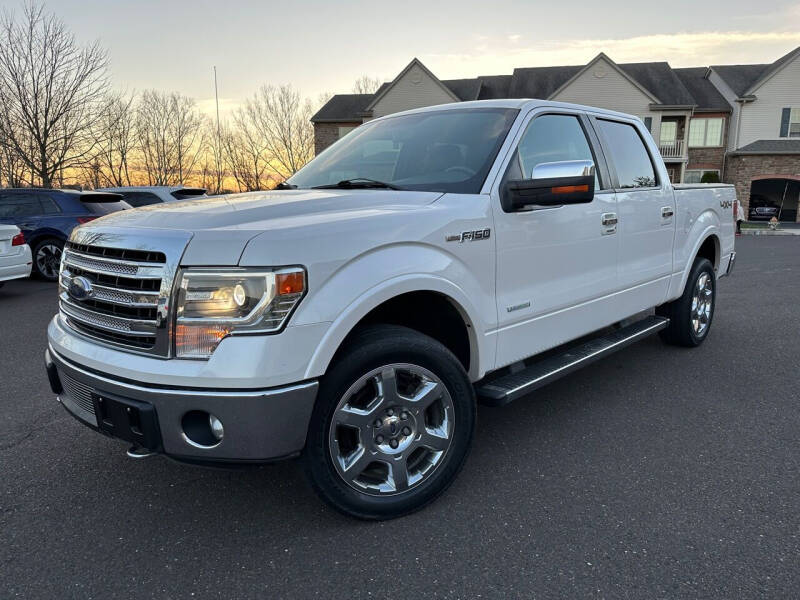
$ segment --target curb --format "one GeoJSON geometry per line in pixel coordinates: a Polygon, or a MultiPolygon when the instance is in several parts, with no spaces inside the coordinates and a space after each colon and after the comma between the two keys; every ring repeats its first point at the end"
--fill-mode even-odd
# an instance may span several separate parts
{"type": "Polygon", "coordinates": [[[745,235],[756,236],[760,235],[767,236],[800,236],[800,230],[769,230],[753,229],[749,230],[743,229],[740,235],[745,235]]]}

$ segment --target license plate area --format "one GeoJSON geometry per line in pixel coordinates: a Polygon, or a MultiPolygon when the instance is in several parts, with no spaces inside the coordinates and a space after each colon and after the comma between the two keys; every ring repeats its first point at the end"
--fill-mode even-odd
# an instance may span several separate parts
{"type": "Polygon", "coordinates": [[[111,436],[151,450],[159,450],[161,445],[161,439],[156,412],[153,405],[141,401],[98,394],[93,394],[93,401],[99,430],[111,436]]]}

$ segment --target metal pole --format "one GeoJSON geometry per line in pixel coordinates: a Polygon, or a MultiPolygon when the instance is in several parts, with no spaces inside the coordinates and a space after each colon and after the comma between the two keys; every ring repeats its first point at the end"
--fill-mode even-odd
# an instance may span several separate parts
{"type": "Polygon", "coordinates": [[[788,189],[789,180],[786,180],[785,185],[784,191],[779,209],[778,215],[778,219],[780,222],[781,215],[785,200],[788,189]]]}
{"type": "Polygon", "coordinates": [[[213,67],[214,77],[216,111],[217,141],[215,151],[215,158],[217,174],[217,192],[218,194],[221,190],[220,151],[220,141],[221,137],[220,132],[219,107],[218,93],[217,76],[216,66],[213,67]]]}

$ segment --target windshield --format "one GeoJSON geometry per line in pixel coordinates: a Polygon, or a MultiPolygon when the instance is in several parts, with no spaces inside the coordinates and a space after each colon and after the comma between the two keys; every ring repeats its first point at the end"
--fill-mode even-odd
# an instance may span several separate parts
{"type": "Polygon", "coordinates": [[[290,178],[287,183],[302,188],[329,186],[348,180],[371,180],[384,183],[401,189],[461,193],[479,193],[498,151],[518,113],[518,109],[498,108],[472,108],[435,111],[398,116],[362,125],[329,148],[290,178]]]}

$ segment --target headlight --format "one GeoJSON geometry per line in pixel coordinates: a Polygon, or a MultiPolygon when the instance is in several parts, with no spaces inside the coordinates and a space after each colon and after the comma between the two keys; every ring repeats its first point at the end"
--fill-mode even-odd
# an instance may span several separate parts
{"type": "Polygon", "coordinates": [[[177,297],[177,315],[175,339],[176,356],[180,358],[206,358],[211,355],[221,340],[229,335],[239,333],[272,333],[281,329],[304,294],[306,287],[306,277],[303,268],[292,268],[248,270],[244,269],[219,270],[213,269],[191,269],[182,272],[177,297]]]}

